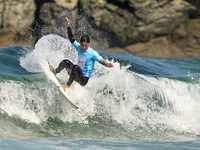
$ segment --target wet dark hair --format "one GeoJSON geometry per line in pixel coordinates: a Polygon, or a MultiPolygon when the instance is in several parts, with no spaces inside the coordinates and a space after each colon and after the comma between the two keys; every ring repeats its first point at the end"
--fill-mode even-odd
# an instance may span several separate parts
{"type": "Polygon", "coordinates": [[[90,43],[90,40],[89,36],[85,35],[83,35],[80,40],[80,42],[90,43]]]}

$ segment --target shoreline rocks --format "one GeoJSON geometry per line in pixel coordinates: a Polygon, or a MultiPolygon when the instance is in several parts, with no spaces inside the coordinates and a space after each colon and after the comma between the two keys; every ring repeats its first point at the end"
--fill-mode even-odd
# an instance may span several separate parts
{"type": "Polygon", "coordinates": [[[183,58],[200,56],[200,15],[198,7],[200,3],[189,3],[190,0],[145,0],[142,2],[139,0],[72,0],[74,1],[66,0],[17,0],[0,0],[0,47],[16,45],[33,46],[43,35],[54,34],[67,38],[66,23],[65,16],[69,17],[75,38],[78,40],[82,34],[88,34],[91,38],[91,47],[98,49],[114,52],[125,52],[141,56],[173,58],[183,58]]]}

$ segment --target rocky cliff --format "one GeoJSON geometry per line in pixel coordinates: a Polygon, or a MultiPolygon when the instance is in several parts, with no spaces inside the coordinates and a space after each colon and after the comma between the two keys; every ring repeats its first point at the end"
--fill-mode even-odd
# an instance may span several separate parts
{"type": "Polygon", "coordinates": [[[33,46],[43,35],[50,34],[56,34],[67,38],[65,16],[67,16],[70,20],[75,37],[78,41],[82,34],[88,34],[92,40],[91,46],[96,49],[108,50],[114,52],[126,52],[141,56],[160,57],[173,57],[180,58],[185,57],[200,56],[200,19],[199,15],[200,3],[198,0],[72,0],[0,0],[0,46],[24,45],[29,46],[33,46]]]}

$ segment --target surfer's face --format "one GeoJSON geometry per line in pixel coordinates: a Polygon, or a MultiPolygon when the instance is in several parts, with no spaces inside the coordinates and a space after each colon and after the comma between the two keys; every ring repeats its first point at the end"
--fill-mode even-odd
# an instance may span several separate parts
{"type": "Polygon", "coordinates": [[[84,51],[86,51],[88,48],[90,44],[91,43],[81,42],[80,41],[81,49],[84,51]]]}

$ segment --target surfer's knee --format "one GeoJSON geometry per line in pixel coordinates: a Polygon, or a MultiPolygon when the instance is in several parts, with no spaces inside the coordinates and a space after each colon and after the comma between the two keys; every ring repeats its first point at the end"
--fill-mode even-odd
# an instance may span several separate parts
{"type": "Polygon", "coordinates": [[[74,67],[74,70],[78,70],[79,68],[79,66],[78,65],[74,65],[73,69],[74,67]]]}
{"type": "Polygon", "coordinates": [[[81,68],[77,65],[74,65],[72,69],[72,71],[75,77],[76,76],[80,73],[77,72],[79,72],[79,68],[81,68]]]}
{"type": "Polygon", "coordinates": [[[61,66],[62,66],[66,68],[70,68],[70,67],[72,63],[72,62],[66,59],[62,61],[61,60],[61,64],[60,62],[61,66]]]}
{"type": "Polygon", "coordinates": [[[65,65],[69,65],[71,62],[68,60],[66,59],[62,61],[65,65]]]}

